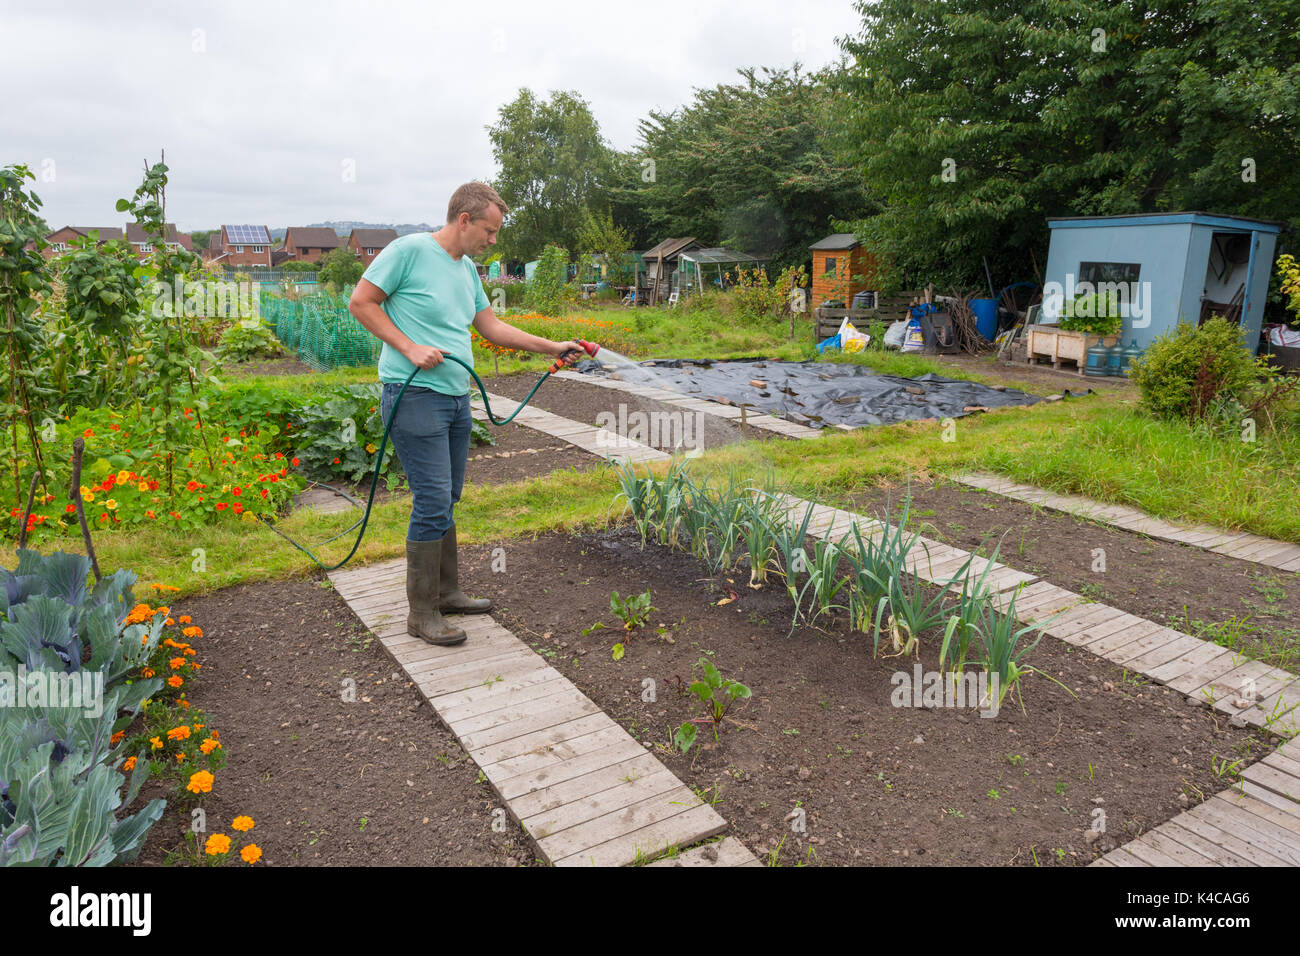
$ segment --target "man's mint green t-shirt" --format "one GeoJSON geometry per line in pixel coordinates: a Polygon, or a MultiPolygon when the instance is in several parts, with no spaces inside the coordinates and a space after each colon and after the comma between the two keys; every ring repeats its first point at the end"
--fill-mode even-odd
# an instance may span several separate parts
{"type": "MultiPolygon", "coordinates": [[[[466,255],[455,261],[430,233],[420,232],[399,237],[384,248],[364,273],[362,277],[387,293],[382,308],[395,325],[416,344],[434,347],[473,366],[472,346],[469,328],[476,314],[490,305],[471,258],[466,255]]],[[[465,395],[469,390],[470,374],[457,363],[444,360],[432,369],[420,369],[410,383],[451,395],[465,395]]],[[[402,384],[415,366],[388,343],[383,344],[377,371],[381,382],[402,384]]]]}

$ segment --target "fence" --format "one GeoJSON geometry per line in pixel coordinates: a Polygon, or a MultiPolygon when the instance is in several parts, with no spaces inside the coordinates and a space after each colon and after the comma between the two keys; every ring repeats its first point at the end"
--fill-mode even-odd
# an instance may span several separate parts
{"type": "Polygon", "coordinates": [[[314,293],[297,299],[289,299],[263,290],[260,299],[261,316],[285,346],[295,351],[299,359],[316,370],[326,371],[343,366],[364,366],[377,364],[382,343],[353,317],[347,309],[347,295],[332,296],[325,292],[314,293]]]}

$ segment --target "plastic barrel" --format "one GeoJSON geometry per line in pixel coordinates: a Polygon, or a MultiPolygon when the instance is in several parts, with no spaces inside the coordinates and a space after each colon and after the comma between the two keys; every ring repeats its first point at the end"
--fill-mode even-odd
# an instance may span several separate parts
{"type": "Polygon", "coordinates": [[[974,298],[969,301],[970,307],[976,318],[976,328],[978,333],[986,339],[991,341],[996,337],[997,323],[997,301],[993,299],[974,298]]]}

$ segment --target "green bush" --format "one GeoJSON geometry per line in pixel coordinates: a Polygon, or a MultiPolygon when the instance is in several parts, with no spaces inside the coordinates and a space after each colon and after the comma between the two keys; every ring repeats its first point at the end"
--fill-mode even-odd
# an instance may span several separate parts
{"type": "Polygon", "coordinates": [[[1240,327],[1216,316],[1199,328],[1181,321],[1175,329],[1160,336],[1149,346],[1145,354],[1132,363],[1130,376],[1139,389],[1144,407],[1157,417],[1202,420],[1212,407],[1220,407],[1227,398],[1241,403],[1260,378],[1271,374],[1265,363],[1250,355],[1244,346],[1243,332],[1240,327]]]}
{"type": "Polygon", "coordinates": [[[1076,331],[1091,335],[1109,336],[1118,334],[1121,330],[1123,322],[1118,299],[1115,293],[1107,291],[1103,296],[1093,293],[1078,296],[1072,301],[1065,303],[1059,326],[1062,331],[1076,331]]]}
{"type": "Polygon", "coordinates": [[[526,307],[544,315],[556,316],[562,314],[575,304],[576,298],[574,286],[566,282],[568,259],[568,252],[565,248],[547,244],[532,278],[527,284],[525,299],[526,307]]]}
{"type": "Polygon", "coordinates": [[[282,353],[282,349],[272,330],[265,325],[261,319],[253,318],[235,322],[223,332],[216,350],[221,361],[238,362],[259,356],[277,356],[282,353]]]}

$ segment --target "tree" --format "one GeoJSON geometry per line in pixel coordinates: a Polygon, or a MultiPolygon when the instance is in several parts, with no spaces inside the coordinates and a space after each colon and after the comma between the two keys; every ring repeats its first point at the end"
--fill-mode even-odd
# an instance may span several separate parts
{"type": "Polygon", "coordinates": [[[500,109],[497,125],[487,127],[499,173],[492,184],[511,209],[497,244],[504,259],[536,259],[547,242],[574,249],[578,247],[578,233],[591,209],[604,207],[603,197],[612,171],[612,152],[600,136],[598,125],[586,102],[573,92],[552,92],[550,100],[538,99],[529,89],[521,89],[517,98],[500,109]]]}
{"type": "Polygon", "coordinates": [[[808,261],[808,245],[827,234],[829,220],[860,217],[868,210],[866,194],[852,166],[837,160],[826,135],[838,106],[827,83],[829,73],[801,74],[798,65],[791,70],[739,70],[744,82],[696,91],[693,103],[668,113],[653,111],[640,124],[641,143],[634,156],[644,172],[632,185],[613,190],[615,198],[626,203],[630,192],[645,209],[654,242],[667,236],[694,236],[707,244],[725,244],[753,254],[770,256],[777,267],[808,261]]]}
{"type": "Polygon", "coordinates": [[[606,266],[606,281],[612,284],[619,284],[630,280],[628,254],[631,247],[631,240],[627,231],[616,225],[610,213],[606,212],[596,215],[589,213],[579,233],[578,252],[587,257],[598,257],[606,266]]]}
{"type": "Polygon", "coordinates": [[[852,224],[862,238],[913,280],[983,284],[983,256],[999,281],[1030,277],[1046,257],[1048,215],[1090,215],[1198,209],[1274,218],[1300,215],[1300,180],[1289,174],[1300,125],[1300,9],[1288,0],[1172,0],[1140,5],[1099,0],[861,0],[862,35],[841,42],[855,60],[835,85],[845,104],[835,138],[842,156],[856,167],[881,208],[852,224]]]}
{"type": "Polygon", "coordinates": [[[358,282],[366,269],[352,250],[344,246],[340,246],[324,254],[319,261],[319,267],[317,271],[318,281],[331,284],[340,289],[358,282]]]}

